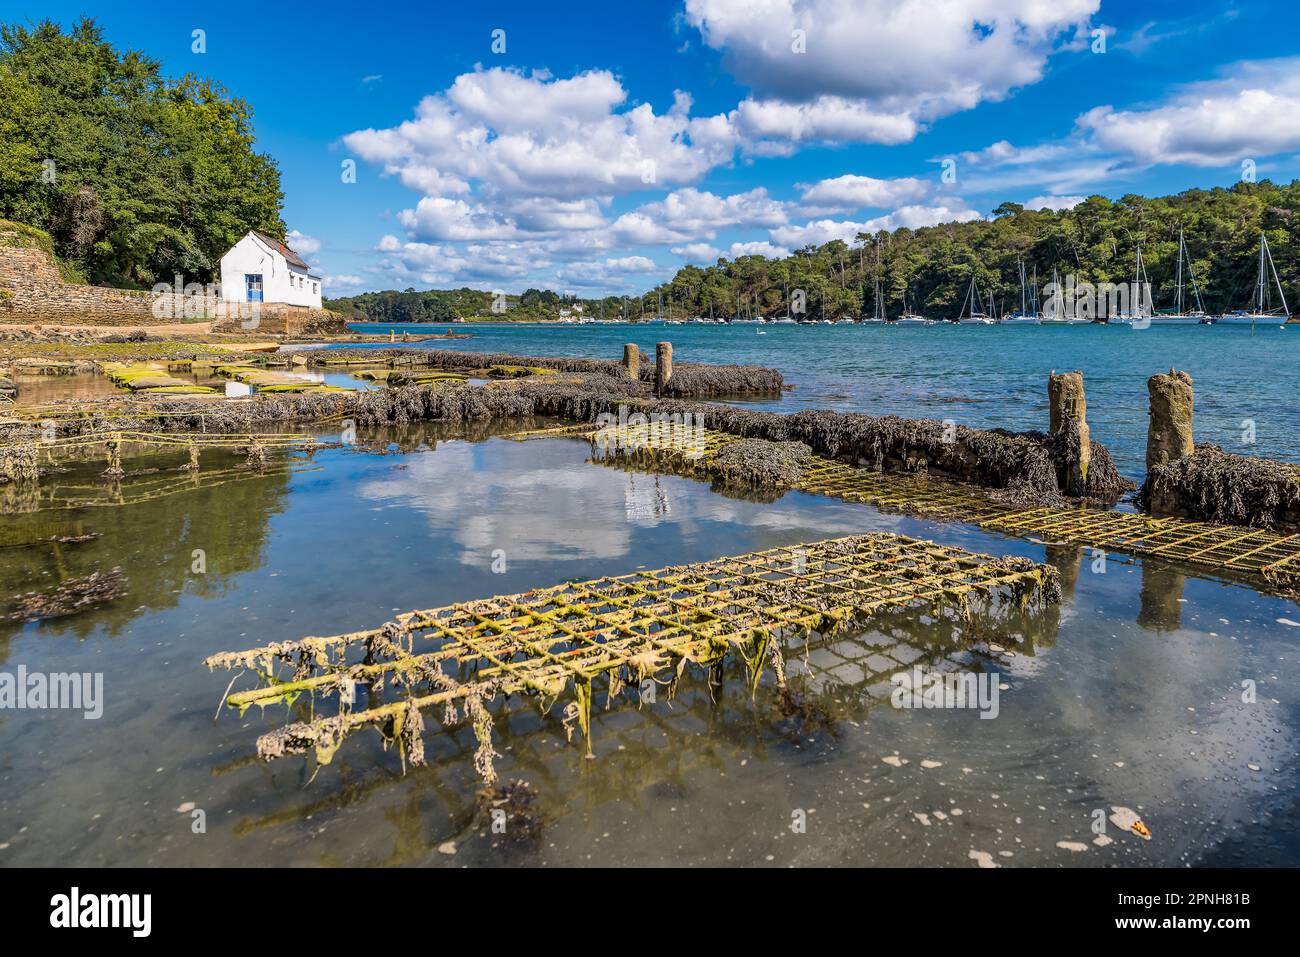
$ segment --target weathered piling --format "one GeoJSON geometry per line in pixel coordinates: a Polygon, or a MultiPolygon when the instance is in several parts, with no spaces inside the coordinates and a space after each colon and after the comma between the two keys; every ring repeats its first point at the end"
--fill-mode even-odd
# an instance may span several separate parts
{"type": "Polygon", "coordinates": [[[639,380],[640,376],[640,353],[636,343],[626,343],[624,347],[622,365],[626,371],[628,378],[634,380],[639,380]]]}
{"type": "Polygon", "coordinates": [[[657,395],[662,395],[673,372],[673,348],[671,342],[658,342],[656,348],[655,391],[657,395]]]}
{"type": "Polygon", "coordinates": [[[1086,399],[1082,372],[1052,373],[1049,378],[1049,434],[1065,445],[1067,454],[1057,459],[1058,485],[1067,495],[1080,496],[1087,494],[1087,476],[1091,458],[1090,430],[1086,421],[1086,399]]]}
{"type": "Polygon", "coordinates": [[[1194,449],[1192,429],[1193,415],[1193,383],[1189,374],[1171,369],[1168,374],[1155,374],[1148,380],[1149,400],[1149,423],[1146,458],[1146,466],[1148,470],[1177,461],[1191,454],[1194,449]]]}

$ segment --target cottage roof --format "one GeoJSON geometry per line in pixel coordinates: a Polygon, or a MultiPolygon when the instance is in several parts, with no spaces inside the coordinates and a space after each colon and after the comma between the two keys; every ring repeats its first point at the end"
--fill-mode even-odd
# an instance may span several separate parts
{"type": "Polygon", "coordinates": [[[255,230],[251,232],[264,243],[280,252],[291,266],[306,270],[310,268],[306,262],[283,241],[270,236],[264,233],[255,230]]]}

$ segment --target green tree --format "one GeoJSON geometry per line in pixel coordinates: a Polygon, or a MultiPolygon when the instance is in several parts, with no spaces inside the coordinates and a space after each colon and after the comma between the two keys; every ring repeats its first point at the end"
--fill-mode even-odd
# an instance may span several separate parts
{"type": "Polygon", "coordinates": [[[175,82],[161,75],[159,62],[136,51],[119,52],[106,42],[94,20],[83,19],[65,34],[56,23],[0,26],[0,216],[49,231],[59,256],[74,263],[94,281],[147,286],[182,273],[187,281],[212,282],[220,256],[251,228],[284,238],[279,170],[271,158],[255,151],[250,107],[211,82],[188,74],[175,82]]]}

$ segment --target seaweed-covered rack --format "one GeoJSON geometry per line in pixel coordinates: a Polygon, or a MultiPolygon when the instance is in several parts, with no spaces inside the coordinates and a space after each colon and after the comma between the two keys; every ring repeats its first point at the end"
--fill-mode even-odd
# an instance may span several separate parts
{"type": "Polygon", "coordinates": [[[495,784],[488,701],[500,695],[523,694],[536,696],[544,712],[572,693],[563,711],[567,730],[581,729],[591,756],[591,711],[596,679],[606,679],[610,700],[650,679],[673,690],[689,664],[708,667],[717,681],[724,658],[732,652],[743,658],[755,687],[765,662],[770,660],[779,684],[785,685],[781,641],[800,635],[840,631],[886,610],[925,605],[965,616],[975,601],[1056,602],[1060,594],[1055,570],[1022,558],[997,558],[884,532],[830,540],[497,597],[404,614],[378,628],[326,637],[310,637],[209,657],[208,666],[250,670],[261,676],[257,687],[229,694],[225,702],[239,710],[309,697],[313,716],[261,735],[257,751],[266,759],[308,751],[327,764],[348,734],[365,727],[378,727],[399,749],[404,762],[423,763],[422,720],[434,708],[445,726],[471,720],[479,742],[475,766],[488,785],[495,784]],[[317,697],[335,699],[336,711],[319,717],[317,697]],[[358,687],[369,689],[362,707],[358,687]]]}

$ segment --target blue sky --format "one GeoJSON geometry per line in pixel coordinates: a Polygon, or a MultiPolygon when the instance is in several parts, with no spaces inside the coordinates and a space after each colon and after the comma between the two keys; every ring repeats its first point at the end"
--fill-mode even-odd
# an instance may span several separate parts
{"type": "Polygon", "coordinates": [[[115,45],[155,55],[171,76],[191,71],[214,78],[253,106],[259,146],[281,163],[287,221],[297,247],[324,275],[330,296],[384,288],[469,286],[516,291],[535,285],[584,295],[644,290],[684,265],[751,252],[775,254],[867,230],[977,218],[1007,200],[1062,207],[1090,194],[1160,193],[1235,183],[1249,159],[1260,177],[1291,181],[1300,151],[1300,5],[1289,2],[1117,2],[1082,0],[686,0],[661,3],[320,3],[307,6],[232,3],[195,12],[175,3],[81,4],[47,0],[39,5],[0,2],[0,20],[54,19],[66,24],[91,11],[115,45]],[[193,52],[195,29],[204,31],[205,52],[193,52]],[[343,163],[356,164],[356,182],[344,182],[343,163]]]}

